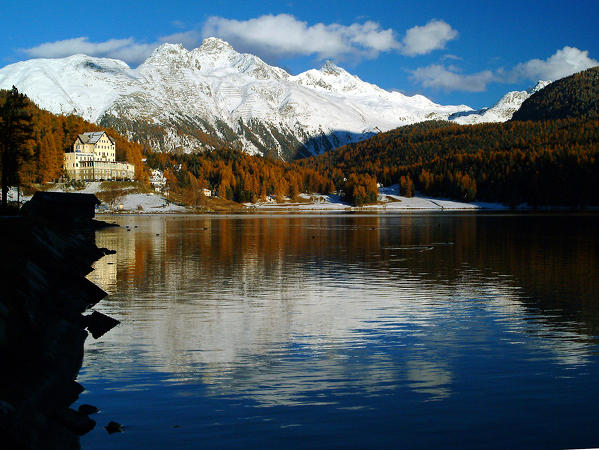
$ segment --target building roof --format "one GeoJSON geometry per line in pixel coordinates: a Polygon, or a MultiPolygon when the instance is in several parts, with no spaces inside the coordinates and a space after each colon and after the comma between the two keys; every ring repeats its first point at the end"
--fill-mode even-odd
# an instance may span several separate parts
{"type": "Polygon", "coordinates": [[[87,132],[78,135],[78,139],[84,144],[96,144],[103,135],[106,135],[110,141],[114,144],[114,140],[103,131],[99,131],[101,132],[87,132]]]}

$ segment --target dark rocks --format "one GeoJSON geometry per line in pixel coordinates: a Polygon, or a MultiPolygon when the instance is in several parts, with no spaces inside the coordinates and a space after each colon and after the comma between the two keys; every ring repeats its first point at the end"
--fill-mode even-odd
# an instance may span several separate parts
{"type": "Polygon", "coordinates": [[[83,435],[90,431],[95,427],[96,423],[93,419],[89,418],[88,415],[82,413],[71,408],[67,408],[56,415],[61,424],[79,436],[83,435]]]}
{"type": "Polygon", "coordinates": [[[94,414],[100,411],[99,410],[96,406],[95,406],[88,404],[83,404],[79,406],[78,411],[83,414],[88,415],[94,414]]]}
{"type": "Polygon", "coordinates": [[[55,405],[61,404],[67,406],[74,402],[78,399],[80,394],[84,389],[82,385],[70,379],[63,379],[60,377],[56,377],[55,374],[50,374],[53,387],[53,389],[42,396],[44,397],[40,399],[43,404],[44,408],[51,408],[55,405]]]}
{"type": "Polygon", "coordinates": [[[105,428],[109,434],[112,434],[118,432],[123,432],[124,430],[123,426],[120,424],[116,422],[112,421],[110,421],[108,425],[105,426],[105,428]]]}
{"type": "Polygon", "coordinates": [[[101,203],[94,194],[62,193],[37,191],[33,196],[31,200],[24,204],[21,210],[21,214],[30,217],[34,217],[37,219],[43,219],[58,224],[63,224],[71,227],[77,225],[91,225],[95,214],[95,207],[101,203]]]}
{"type": "Polygon", "coordinates": [[[120,323],[119,321],[106,315],[96,311],[92,311],[94,312],[90,315],[84,316],[83,324],[85,326],[95,339],[97,339],[113,328],[120,323]]]}
{"type": "Polygon", "coordinates": [[[16,412],[16,411],[15,407],[8,402],[4,401],[0,401],[0,414],[7,415],[16,412]]]}
{"type": "Polygon", "coordinates": [[[114,320],[102,315],[96,319],[89,319],[95,314],[85,317],[81,314],[102,299],[107,294],[84,277],[92,270],[92,264],[108,252],[95,246],[92,198],[61,197],[57,194],[49,197],[39,196],[32,206],[25,209],[24,217],[0,217],[3,256],[0,260],[0,272],[4,276],[0,294],[0,442],[3,448],[26,448],[63,449],[80,448],[79,436],[92,429],[95,424],[86,410],[76,411],[68,407],[79,397],[84,387],[75,382],[83,360],[84,342],[88,334],[85,328],[91,323],[101,323],[101,332],[92,327],[97,337],[114,325],[114,320]],[[65,218],[65,211],[75,214],[75,218],[65,218]]]}

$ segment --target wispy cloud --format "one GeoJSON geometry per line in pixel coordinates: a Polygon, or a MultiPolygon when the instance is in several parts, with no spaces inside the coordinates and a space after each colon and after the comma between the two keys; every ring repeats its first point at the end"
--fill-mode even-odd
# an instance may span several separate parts
{"type": "Polygon", "coordinates": [[[101,42],[91,42],[88,37],[80,37],[47,43],[34,47],[21,50],[27,55],[34,58],[59,58],[81,53],[89,56],[113,58],[123,60],[132,65],[136,65],[141,63],[150,56],[154,49],[165,42],[180,43],[187,48],[194,48],[201,44],[202,34],[196,30],[190,30],[159,37],[157,41],[150,43],[139,43],[134,38],[112,39],[101,42]]]}
{"type": "Polygon", "coordinates": [[[75,38],[47,43],[45,43],[35,47],[23,50],[28,56],[36,58],[58,58],[80,53],[92,56],[116,58],[126,61],[131,64],[137,64],[145,60],[159,44],[155,43],[151,44],[138,43],[133,38],[119,39],[113,39],[102,42],[92,42],[86,37],[79,37],[75,38]]]}
{"type": "Polygon", "coordinates": [[[453,54],[446,54],[441,57],[441,60],[452,60],[459,61],[463,60],[463,58],[453,54]]]}
{"type": "Polygon", "coordinates": [[[458,32],[445,22],[441,20],[432,20],[423,26],[416,26],[407,30],[405,36],[402,41],[403,45],[401,50],[403,54],[411,56],[427,54],[435,50],[441,49],[445,48],[446,43],[454,39],[458,36],[458,32]]]}
{"type": "Polygon", "coordinates": [[[187,28],[187,26],[185,22],[180,20],[173,20],[170,22],[175,28],[179,29],[183,29],[187,28]]]}
{"type": "Polygon", "coordinates": [[[457,67],[435,64],[413,70],[411,76],[412,80],[424,87],[433,88],[448,91],[484,92],[489,83],[513,83],[521,81],[555,80],[592,67],[599,66],[599,61],[590,58],[587,51],[583,51],[573,47],[565,46],[546,59],[534,59],[518,64],[510,69],[487,70],[471,74],[463,74],[457,67]]]}
{"type": "Polygon", "coordinates": [[[411,78],[416,82],[424,87],[438,89],[446,91],[454,91],[481,92],[486,90],[488,84],[495,80],[495,75],[489,70],[467,75],[461,74],[454,67],[450,66],[449,68],[442,65],[435,64],[419,68],[412,72],[411,78]]]}

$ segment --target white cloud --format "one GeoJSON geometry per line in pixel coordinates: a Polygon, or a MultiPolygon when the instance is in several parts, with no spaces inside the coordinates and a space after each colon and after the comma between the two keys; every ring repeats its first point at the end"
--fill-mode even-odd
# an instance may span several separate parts
{"type": "Polygon", "coordinates": [[[535,82],[539,80],[549,80],[553,81],[592,67],[599,66],[599,61],[590,58],[587,51],[583,51],[573,47],[566,46],[545,60],[534,59],[518,64],[511,69],[499,69],[494,71],[488,70],[466,75],[461,73],[459,69],[451,65],[447,67],[436,64],[425,67],[421,67],[412,72],[411,79],[424,87],[440,89],[447,91],[457,91],[480,92],[485,91],[488,84],[493,82],[504,83],[514,83],[524,80],[535,82]]]}
{"type": "Polygon", "coordinates": [[[456,68],[452,66],[447,67],[437,64],[419,68],[412,72],[411,78],[425,87],[439,89],[447,91],[455,91],[480,92],[485,91],[487,86],[490,82],[495,81],[496,76],[489,69],[475,74],[465,75],[457,72],[456,68]]]}
{"type": "Polygon", "coordinates": [[[599,61],[593,59],[588,56],[588,51],[583,51],[573,47],[566,46],[545,60],[537,59],[533,59],[527,62],[519,64],[505,76],[512,80],[525,79],[534,81],[541,80],[556,80],[573,74],[580,71],[599,65],[599,61]]]}
{"type": "Polygon", "coordinates": [[[371,21],[346,26],[338,24],[325,24],[321,23],[310,25],[286,13],[276,15],[267,15],[243,21],[218,17],[209,17],[203,28],[203,35],[219,37],[228,41],[236,48],[272,58],[296,56],[316,55],[320,58],[330,58],[343,59],[349,57],[372,58],[383,52],[399,49],[400,43],[396,40],[392,29],[382,29],[378,23],[371,21]]]}
{"type": "Polygon", "coordinates": [[[407,30],[406,34],[403,40],[402,53],[409,56],[421,55],[426,54],[438,49],[443,49],[448,41],[455,39],[458,35],[458,32],[445,22],[441,20],[432,20],[423,26],[416,26],[407,30]]]}
{"type": "Polygon", "coordinates": [[[376,58],[381,52],[396,51],[408,56],[413,56],[429,53],[434,50],[443,48],[448,41],[455,38],[458,33],[442,20],[432,20],[423,26],[418,26],[408,29],[402,42],[396,40],[396,34],[391,28],[385,29],[377,22],[369,20],[348,25],[316,23],[311,25],[288,14],[272,14],[246,20],[237,20],[214,16],[207,19],[200,31],[192,29],[185,32],[185,23],[180,21],[171,22],[180,32],[158,38],[155,42],[147,43],[138,42],[134,38],[112,39],[101,42],[91,42],[87,36],[46,43],[21,51],[31,57],[59,58],[81,53],[92,56],[122,59],[132,65],[136,65],[144,61],[156,47],[165,42],[178,43],[189,49],[199,46],[203,37],[215,36],[230,42],[237,50],[256,54],[266,59],[277,59],[283,57],[306,56],[315,55],[318,59],[330,58],[339,60],[350,59],[356,60],[376,58]]]}
{"type": "Polygon", "coordinates": [[[138,43],[133,38],[117,39],[112,39],[102,42],[92,42],[86,37],[80,37],[47,43],[31,48],[21,50],[29,56],[36,58],[59,58],[81,53],[91,56],[113,58],[122,60],[133,65],[139,64],[149,57],[155,48],[165,42],[178,43],[189,49],[199,46],[202,39],[201,33],[195,30],[191,30],[160,37],[155,43],[138,43]]]}
{"type": "Polygon", "coordinates": [[[393,29],[382,29],[379,23],[372,21],[352,24],[348,26],[337,24],[325,24],[321,23],[310,25],[286,13],[276,15],[267,15],[243,21],[218,17],[210,17],[206,22],[203,29],[204,37],[215,36],[229,41],[234,47],[267,57],[286,57],[304,55],[316,55],[320,58],[376,58],[380,52],[399,51],[404,55],[411,56],[426,54],[438,49],[444,48],[447,42],[457,37],[458,32],[443,20],[432,20],[423,26],[418,26],[408,29],[402,42],[397,41],[393,29]]]}
{"type": "Polygon", "coordinates": [[[28,56],[38,58],[58,58],[80,53],[92,56],[116,58],[135,64],[139,63],[147,58],[158,44],[149,44],[137,43],[133,38],[119,39],[112,39],[102,42],[90,42],[87,37],[80,37],[76,38],[46,43],[35,47],[23,50],[28,56]]]}

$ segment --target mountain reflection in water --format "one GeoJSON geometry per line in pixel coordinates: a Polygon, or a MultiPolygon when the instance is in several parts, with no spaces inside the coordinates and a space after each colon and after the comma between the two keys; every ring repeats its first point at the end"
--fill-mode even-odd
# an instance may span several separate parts
{"type": "MultiPolygon", "coordinates": [[[[467,445],[458,430],[511,423],[516,410],[526,416],[526,395],[536,398],[535,415],[540,410],[556,421],[565,406],[589,410],[588,395],[597,396],[592,374],[597,374],[598,353],[599,221],[596,215],[528,215],[470,214],[340,215],[301,216],[119,216],[114,219],[123,227],[97,232],[97,245],[118,250],[98,262],[90,278],[111,294],[98,308],[123,322],[99,341],[88,343],[82,379],[91,392],[82,400],[95,403],[132,428],[117,439],[121,447],[140,443],[140,433],[158,448],[162,439],[176,445],[238,446],[258,444],[253,432],[261,429],[279,445],[296,433],[301,436],[318,435],[318,446],[369,444],[368,435],[378,429],[378,444],[389,445],[397,436],[397,422],[402,422],[407,446],[416,438],[423,445],[467,445]],[[260,416],[260,423],[229,442],[230,426],[240,426],[248,409],[260,416]],[[151,415],[178,419],[185,431],[156,430],[161,421],[151,415]],[[132,400],[149,409],[148,414],[136,414],[122,405],[132,400]],[[197,432],[210,429],[209,441],[198,441],[197,432]],[[221,424],[201,419],[217,414],[221,424]],[[326,441],[347,432],[347,439],[326,441]],[[437,427],[422,424],[432,418],[437,427]],[[474,410],[483,401],[486,411],[474,410]],[[561,381],[577,376],[576,383],[561,381]],[[502,406],[488,406],[492,399],[502,406]],[[326,421],[329,433],[320,429],[326,421]]],[[[577,440],[563,440],[565,446],[597,444],[598,435],[578,417],[577,440]]],[[[102,447],[105,437],[96,431],[83,438],[84,445],[102,447]]],[[[533,417],[539,430],[554,430],[541,416],[533,417]]],[[[473,446],[484,442],[498,431],[487,430],[473,446]]],[[[499,447],[525,441],[496,441],[499,447]]],[[[532,435],[526,445],[540,444],[532,435]]]]}

